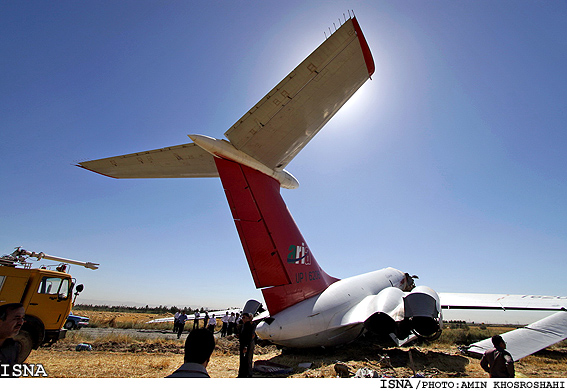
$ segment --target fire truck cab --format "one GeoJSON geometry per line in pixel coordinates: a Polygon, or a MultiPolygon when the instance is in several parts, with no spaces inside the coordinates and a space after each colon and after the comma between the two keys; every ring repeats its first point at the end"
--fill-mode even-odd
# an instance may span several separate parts
{"type": "MultiPolygon", "coordinates": [[[[51,344],[65,337],[67,330],[63,327],[72,308],[74,282],[72,276],[66,272],[67,267],[66,263],[71,260],[54,257],[41,253],[31,253],[18,248],[13,254],[0,257],[0,304],[13,303],[20,303],[24,306],[26,315],[24,325],[15,339],[20,343],[20,353],[18,361],[23,362],[32,350],[44,344],[51,344]],[[32,256],[65,262],[57,266],[55,270],[50,270],[46,267],[32,268],[30,263],[25,261],[25,256],[32,256]]],[[[85,267],[96,268],[97,264],[87,264],[77,261],[72,261],[76,264],[80,264],[85,267]]],[[[76,296],[84,287],[79,284],[76,288],[76,296]]]]}

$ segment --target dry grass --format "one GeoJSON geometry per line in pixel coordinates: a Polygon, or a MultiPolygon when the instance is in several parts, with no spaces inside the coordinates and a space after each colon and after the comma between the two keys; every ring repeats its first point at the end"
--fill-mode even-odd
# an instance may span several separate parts
{"type": "MultiPolygon", "coordinates": [[[[148,321],[163,318],[173,317],[173,314],[169,313],[156,314],[136,313],[126,313],[106,311],[97,311],[79,310],[73,312],[77,315],[90,317],[89,327],[104,328],[136,329],[169,330],[173,327],[171,322],[155,323],[147,323],[148,321]]],[[[216,330],[220,330],[223,322],[217,317],[217,323],[216,330]]],[[[185,324],[192,324],[192,319],[185,324]]],[[[202,325],[203,320],[200,320],[202,325]]]]}
{"type": "MultiPolygon", "coordinates": [[[[112,335],[94,339],[90,339],[78,332],[48,348],[42,348],[31,353],[27,360],[28,363],[41,363],[50,377],[67,378],[161,378],[170,374],[183,363],[183,352],[184,340],[152,339],[143,340],[121,335],[112,335]],[[74,351],[77,343],[88,343],[93,347],[93,351],[74,351]]],[[[238,348],[238,340],[234,337],[227,337],[218,341],[217,346],[207,369],[211,376],[217,378],[229,378],[237,376],[239,363],[238,348]]],[[[255,358],[268,360],[274,357],[279,351],[274,346],[257,348],[255,358]]]]}
{"type": "MultiPolygon", "coordinates": [[[[269,376],[265,377],[299,377],[328,378],[337,376],[334,367],[337,362],[345,363],[352,373],[363,367],[376,370],[380,374],[386,376],[409,377],[416,371],[428,377],[471,377],[482,378],[486,376],[475,359],[462,356],[457,352],[458,341],[505,332],[503,328],[490,328],[486,330],[470,329],[463,332],[448,330],[439,342],[408,348],[384,348],[372,338],[363,338],[341,348],[321,350],[317,349],[281,351],[272,345],[256,347],[254,360],[267,360],[292,367],[294,371],[290,375],[269,376]],[[297,364],[311,362],[311,369],[300,369],[297,364]]],[[[153,339],[137,339],[127,336],[113,334],[104,338],[90,339],[80,332],[69,333],[67,338],[50,347],[33,351],[26,362],[43,364],[50,377],[97,378],[159,378],[169,375],[183,363],[183,340],[153,339]],[[92,345],[93,351],[75,351],[75,345],[84,341],[92,345]]],[[[563,342],[516,363],[517,377],[567,377],[567,343],[563,342]]],[[[217,340],[217,346],[207,369],[213,378],[232,378],[237,376],[239,361],[237,339],[231,336],[217,340]]]]}
{"type": "Polygon", "coordinates": [[[90,317],[89,325],[91,327],[131,328],[158,329],[169,329],[172,327],[171,323],[156,323],[148,324],[147,322],[151,320],[162,318],[172,317],[174,315],[170,313],[156,314],[134,313],[125,313],[105,311],[91,311],[82,310],[73,312],[77,315],[90,317]]]}
{"type": "Polygon", "coordinates": [[[465,328],[454,329],[448,328],[444,328],[440,338],[432,343],[433,346],[448,348],[456,346],[465,346],[489,338],[494,335],[504,333],[515,329],[514,327],[494,326],[476,326],[472,325],[465,328]]]}

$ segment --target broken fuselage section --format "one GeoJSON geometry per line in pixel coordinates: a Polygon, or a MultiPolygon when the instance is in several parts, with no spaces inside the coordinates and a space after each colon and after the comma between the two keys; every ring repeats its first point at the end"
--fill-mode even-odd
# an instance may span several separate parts
{"type": "Polygon", "coordinates": [[[320,294],[307,299],[261,321],[255,330],[260,338],[273,341],[282,346],[306,348],[307,347],[333,346],[350,342],[366,330],[381,336],[390,336],[399,346],[418,337],[429,340],[437,339],[441,335],[442,323],[441,305],[437,293],[427,286],[415,286],[413,277],[391,267],[372,272],[340,280],[332,284],[320,294]]]}

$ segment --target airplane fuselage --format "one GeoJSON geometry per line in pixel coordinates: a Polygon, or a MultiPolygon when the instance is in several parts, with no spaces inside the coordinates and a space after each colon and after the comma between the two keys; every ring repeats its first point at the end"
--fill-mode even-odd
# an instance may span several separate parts
{"type": "MultiPolygon", "coordinates": [[[[260,338],[271,341],[277,344],[290,347],[312,347],[340,345],[352,341],[362,332],[364,324],[359,321],[356,311],[371,311],[368,306],[378,294],[388,288],[395,288],[403,294],[402,290],[406,282],[406,274],[391,267],[375,271],[340,280],[332,284],[321,293],[284,310],[259,323],[256,332],[260,338]]],[[[391,302],[390,306],[397,307],[399,303],[391,302]]]]}

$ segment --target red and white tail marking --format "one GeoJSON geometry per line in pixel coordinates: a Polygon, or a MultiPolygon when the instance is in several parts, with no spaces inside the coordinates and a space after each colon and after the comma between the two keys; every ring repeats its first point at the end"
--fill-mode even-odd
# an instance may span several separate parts
{"type": "Polygon", "coordinates": [[[286,308],[321,292],[338,279],[329,276],[318,265],[280,195],[280,184],[275,179],[248,167],[225,159],[215,158],[216,164],[256,287],[262,288],[267,307],[272,315],[286,308]]]}

